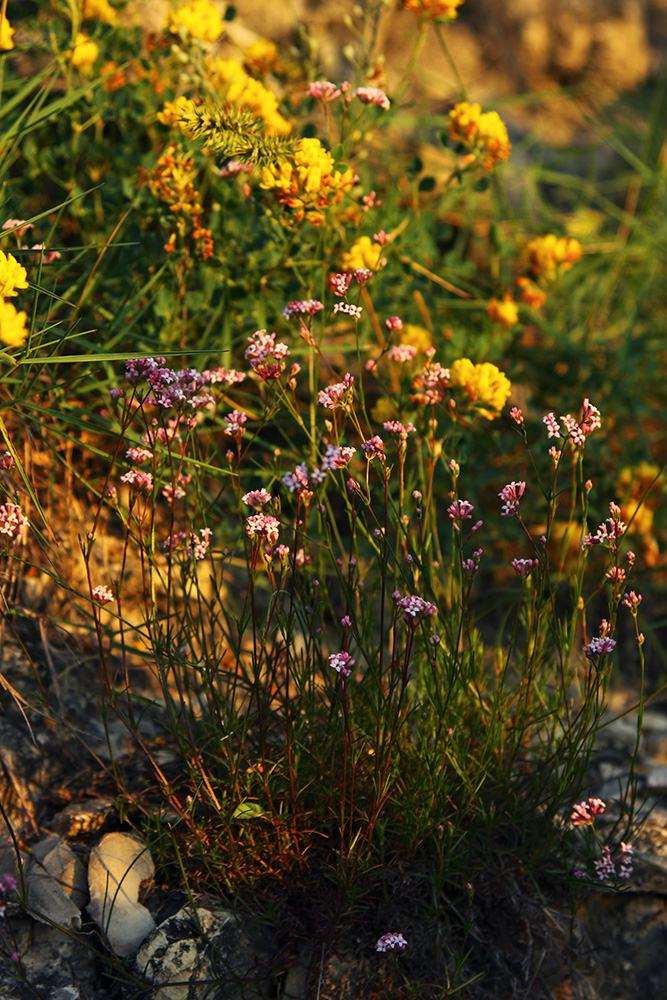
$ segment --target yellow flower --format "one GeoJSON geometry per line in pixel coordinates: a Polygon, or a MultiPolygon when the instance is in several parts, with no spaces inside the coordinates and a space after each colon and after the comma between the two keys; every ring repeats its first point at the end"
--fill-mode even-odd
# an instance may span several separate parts
{"type": "Polygon", "coordinates": [[[209,82],[216,94],[221,96],[226,103],[250,110],[263,120],[269,133],[276,135],[288,135],[293,126],[278,112],[278,100],[275,94],[269,90],[259,81],[248,76],[238,61],[217,56],[207,59],[205,63],[209,82]]]}
{"type": "Polygon", "coordinates": [[[349,249],[342,254],[341,261],[341,271],[346,272],[352,272],[358,268],[376,271],[382,268],[386,262],[382,257],[382,247],[372,242],[369,236],[363,236],[356,239],[349,249]]]}
{"type": "Polygon", "coordinates": [[[478,160],[483,169],[491,170],[496,163],[509,157],[511,146],[508,137],[506,125],[495,111],[483,113],[479,104],[464,101],[456,105],[449,113],[450,123],[450,139],[459,143],[471,151],[468,161],[478,160]]]}
{"type": "Polygon", "coordinates": [[[432,339],[431,335],[427,329],[418,325],[412,324],[404,324],[399,336],[400,338],[400,343],[413,346],[420,352],[424,352],[432,346],[432,339]]]}
{"type": "Polygon", "coordinates": [[[253,76],[263,76],[272,71],[276,71],[280,66],[280,61],[276,44],[268,39],[260,38],[249,46],[244,55],[244,65],[247,72],[253,76]]]}
{"type": "Polygon", "coordinates": [[[179,96],[173,101],[166,101],[161,112],[157,112],[157,120],[162,124],[169,127],[177,126],[179,121],[187,112],[191,112],[195,107],[194,102],[185,96],[179,96]]]}
{"type": "Polygon", "coordinates": [[[521,290],[521,299],[524,303],[537,310],[545,303],[547,297],[546,293],[527,277],[520,277],[515,280],[517,285],[521,290]]]}
{"type": "Polygon", "coordinates": [[[526,250],[532,271],[535,275],[547,281],[553,281],[563,272],[568,270],[580,259],[582,252],[581,244],[575,239],[564,236],[556,237],[553,233],[543,236],[534,238],[527,245],[526,250]]]}
{"type": "Polygon", "coordinates": [[[26,324],[27,317],[24,311],[18,312],[12,303],[0,300],[0,341],[10,347],[21,347],[28,335],[26,324]]]}
{"type": "Polygon", "coordinates": [[[354,181],[353,171],[349,169],[343,174],[334,168],[334,159],[317,138],[303,138],[297,147],[293,162],[285,161],[266,167],[262,170],[260,187],[274,192],[279,202],[293,209],[297,221],[305,219],[318,227],[325,220],[325,211],[329,206],[340,202],[345,192],[349,191],[354,181]]]}
{"type": "Polygon", "coordinates": [[[503,325],[509,330],[518,322],[518,309],[510,293],[505,293],[501,302],[494,297],[491,299],[487,308],[487,313],[490,319],[503,325]]]}
{"type": "Polygon", "coordinates": [[[204,44],[209,45],[216,41],[224,31],[224,20],[221,12],[211,0],[189,0],[191,1],[167,15],[166,26],[169,31],[175,34],[181,29],[204,44]]]}
{"type": "Polygon", "coordinates": [[[117,11],[109,4],[108,0],[84,0],[83,7],[83,19],[97,19],[109,24],[115,24],[117,17],[117,11]]]}
{"type": "Polygon", "coordinates": [[[463,3],[463,0],[403,0],[403,4],[406,9],[420,18],[437,20],[441,18],[451,20],[457,17],[458,12],[457,8],[463,3]]]}
{"type": "Polygon", "coordinates": [[[655,481],[660,471],[659,466],[643,461],[634,466],[624,467],[619,474],[615,484],[616,493],[625,498],[620,503],[622,520],[628,523],[632,520],[629,531],[645,537],[652,534],[654,523],[654,512],[662,502],[659,491],[655,487],[645,498],[641,504],[645,493],[655,481]]]}
{"type": "Polygon", "coordinates": [[[491,363],[474,364],[467,358],[456,360],[450,367],[450,387],[458,387],[466,390],[471,407],[490,420],[497,417],[508,399],[511,389],[511,383],[504,373],[491,363]]]}
{"type": "Polygon", "coordinates": [[[71,52],[70,59],[72,66],[79,69],[83,75],[91,75],[94,64],[98,57],[99,51],[97,44],[89,38],[87,34],[80,32],[77,35],[75,45],[71,52]]]}
{"type": "Polygon", "coordinates": [[[0,25],[0,50],[10,50],[14,48],[13,36],[15,31],[11,26],[7,18],[3,16],[0,25]]]}
{"type": "Polygon", "coordinates": [[[0,296],[9,297],[17,296],[17,289],[24,289],[28,287],[27,276],[25,268],[21,266],[12,254],[6,254],[0,250],[0,296]]]}

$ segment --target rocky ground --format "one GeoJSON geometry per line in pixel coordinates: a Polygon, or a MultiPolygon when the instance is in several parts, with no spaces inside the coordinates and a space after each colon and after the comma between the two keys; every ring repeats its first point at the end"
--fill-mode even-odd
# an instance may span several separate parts
{"type": "MultiPolygon", "coordinates": [[[[274,996],[292,1000],[344,1000],[360,996],[375,955],[367,942],[350,940],[347,950],[324,959],[314,979],[306,974],[322,957],[307,955],[274,974],[275,940],[266,926],[237,917],[219,900],[204,896],[191,900],[183,893],[152,884],[154,865],[147,846],[121,817],[108,767],[112,754],[117,764],[126,760],[140,781],[141,769],[124,726],[110,715],[106,735],[98,710],[92,662],[84,657],[75,665],[51,646],[47,655],[37,626],[23,633],[24,649],[11,639],[3,647],[0,728],[0,800],[5,817],[0,834],[0,871],[16,875],[16,851],[20,851],[30,912],[11,903],[0,926],[0,946],[20,959],[0,958],[0,997],[4,1000],[25,1000],[37,996],[54,1000],[184,1000],[274,996]],[[22,698],[34,700],[37,685],[47,697],[41,712],[28,710],[22,698]]],[[[565,900],[513,902],[512,929],[507,940],[488,942],[488,949],[507,952],[487,984],[463,994],[470,1000],[504,1000],[518,997],[595,1000],[663,1000],[667,993],[667,806],[667,704],[658,705],[645,711],[637,769],[644,822],[634,841],[638,868],[623,893],[593,889],[573,919],[565,900]]],[[[591,791],[611,804],[626,781],[636,738],[636,712],[613,720],[601,732],[591,791]]],[[[608,717],[610,721],[631,706],[636,695],[626,688],[612,695],[608,717]]],[[[146,739],[159,732],[158,714],[143,721],[146,739]]]]}

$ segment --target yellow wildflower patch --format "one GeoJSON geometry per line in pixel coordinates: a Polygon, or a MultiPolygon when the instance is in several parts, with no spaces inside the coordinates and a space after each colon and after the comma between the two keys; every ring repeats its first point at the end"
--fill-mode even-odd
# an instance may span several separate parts
{"type": "Polygon", "coordinates": [[[264,38],[261,38],[251,44],[245,52],[243,62],[247,73],[254,77],[261,77],[271,72],[275,72],[281,70],[281,62],[277,46],[274,42],[264,38]]]}
{"type": "Polygon", "coordinates": [[[386,262],[382,256],[382,247],[374,242],[367,236],[363,236],[356,239],[349,249],[343,253],[341,260],[341,272],[352,272],[358,268],[376,271],[382,268],[386,262]]]}
{"type": "Polygon", "coordinates": [[[206,59],[206,69],[209,82],[214,90],[226,103],[252,111],[265,123],[268,132],[274,135],[286,135],[290,133],[292,126],[278,111],[278,100],[275,94],[264,86],[260,81],[248,76],[240,63],[235,60],[218,57],[206,59]]]}
{"type": "Polygon", "coordinates": [[[84,32],[77,33],[75,44],[70,55],[70,61],[72,66],[80,70],[83,76],[87,76],[91,75],[93,70],[94,64],[98,57],[99,53],[99,49],[96,43],[84,32]]]}
{"type": "Polygon", "coordinates": [[[552,233],[532,239],[528,244],[526,250],[531,268],[534,274],[545,281],[553,281],[563,272],[568,270],[580,259],[582,252],[581,244],[576,239],[565,236],[557,237],[552,233]]]}
{"type": "Polygon", "coordinates": [[[452,20],[458,16],[458,9],[464,0],[403,0],[403,5],[405,9],[422,19],[447,19],[452,20]]]}
{"type": "Polygon", "coordinates": [[[15,44],[13,38],[15,31],[6,17],[0,17],[0,50],[6,51],[14,48],[15,44]]]}
{"type": "Polygon", "coordinates": [[[82,13],[84,19],[97,19],[109,24],[115,24],[117,19],[117,12],[110,4],[107,0],[84,0],[82,13]]]}
{"type": "Polygon", "coordinates": [[[490,301],[487,308],[487,313],[490,319],[501,324],[507,329],[511,329],[518,321],[518,309],[510,293],[505,293],[502,300],[498,301],[494,296],[490,301]]]}
{"type": "Polygon", "coordinates": [[[292,209],[297,221],[305,219],[318,227],[324,222],[326,209],[342,200],[344,194],[351,189],[354,182],[353,172],[349,169],[342,173],[335,169],[333,157],[321,144],[317,138],[303,138],[300,142],[292,162],[285,160],[277,164],[266,167],[262,170],[260,186],[274,193],[278,201],[292,209]]]}
{"type": "Polygon", "coordinates": [[[464,101],[457,104],[449,113],[450,123],[450,139],[459,143],[472,152],[467,158],[470,162],[478,160],[480,166],[490,171],[496,163],[508,158],[511,150],[506,125],[495,111],[483,113],[479,104],[464,101]]]}
{"type": "Polygon", "coordinates": [[[168,127],[173,127],[177,126],[181,118],[187,113],[192,111],[195,107],[194,102],[185,96],[180,96],[171,101],[166,101],[161,112],[157,112],[157,121],[168,127]]]}
{"type": "Polygon", "coordinates": [[[24,289],[28,287],[27,276],[25,268],[21,266],[12,254],[6,254],[0,250],[0,296],[5,297],[17,296],[17,289],[24,289]]]}
{"type": "Polygon", "coordinates": [[[28,335],[28,330],[26,325],[27,317],[24,311],[18,312],[12,303],[0,299],[0,341],[10,347],[20,347],[25,341],[28,335]]]}
{"type": "Polygon", "coordinates": [[[210,0],[192,0],[168,14],[165,26],[173,34],[178,33],[179,29],[187,33],[190,37],[199,41],[205,45],[209,45],[216,41],[224,31],[224,21],[220,9],[210,0]]]}
{"type": "Polygon", "coordinates": [[[510,394],[511,383],[504,373],[491,363],[474,364],[466,357],[454,362],[450,367],[450,387],[463,389],[467,394],[470,405],[489,420],[495,419],[500,413],[510,394]]]}

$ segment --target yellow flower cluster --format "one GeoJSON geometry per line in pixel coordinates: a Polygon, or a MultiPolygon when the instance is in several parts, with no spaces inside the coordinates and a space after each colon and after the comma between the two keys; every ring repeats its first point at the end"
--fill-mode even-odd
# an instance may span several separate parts
{"type": "Polygon", "coordinates": [[[97,19],[105,23],[111,24],[115,24],[117,19],[117,11],[109,4],[108,0],[84,0],[82,13],[84,19],[97,19]]]}
{"type": "Polygon", "coordinates": [[[185,238],[191,223],[192,227],[191,235],[195,242],[199,244],[203,259],[208,259],[213,253],[213,243],[210,230],[204,228],[200,222],[203,209],[193,182],[195,176],[194,161],[171,144],[165,154],[159,159],[156,167],[149,176],[144,170],[139,173],[143,181],[147,181],[152,192],[169,206],[169,210],[177,216],[176,229],[165,246],[165,250],[170,253],[175,250],[176,234],[185,238]]]}
{"type": "Polygon", "coordinates": [[[510,329],[518,322],[518,309],[510,293],[505,293],[501,302],[494,297],[491,299],[487,308],[487,313],[490,319],[506,327],[506,329],[510,329]]]}
{"type": "Polygon", "coordinates": [[[362,236],[355,240],[349,249],[342,254],[341,263],[341,272],[352,272],[358,268],[376,271],[382,268],[386,262],[382,255],[382,246],[374,244],[368,236],[362,236]]]}
{"type": "Polygon", "coordinates": [[[274,135],[288,135],[291,130],[291,124],[278,112],[278,100],[275,94],[257,80],[247,74],[240,63],[235,60],[218,57],[206,59],[206,67],[208,79],[213,89],[222,101],[251,111],[264,122],[268,131],[274,135]]]}
{"type": "Polygon", "coordinates": [[[403,6],[410,12],[423,19],[446,19],[451,20],[457,17],[458,12],[458,8],[463,2],[463,0],[403,0],[403,6]]]}
{"type": "Polygon", "coordinates": [[[25,311],[18,312],[15,306],[6,299],[17,295],[17,289],[23,289],[28,288],[26,270],[17,261],[12,254],[6,254],[0,250],[0,327],[0,341],[10,347],[20,347],[24,342],[28,334],[26,323],[27,317],[25,311]]]}
{"type": "Polygon", "coordinates": [[[534,274],[546,281],[553,281],[561,273],[568,270],[580,259],[582,252],[581,244],[575,239],[564,236],[556,237],[553,233],[535,238],[527,244],[526,250],[531,268],[534,274]]]}
{"type": "Polygon", "coordinates": [[[324,222],[326,209],[342,200],[344,194],[350,190],[354,182],[354,174],[350,168],[343,173],[335,169],[333,157],[321,144],[317,138],[303,138],[297,148],[293,162],[285,161],[263,168],[261,176],[261,188],[274,192],[278,201],[292,209],[297,221],[305,219],[317,227],[324,222]]]}
{"type": "Polygon", "coordinates": [[[185,96],[180,96],[171,101],[166,101],[161,112],[157,112],[157,120],[162,124],[168,127],[176,127],[185,114],[192,111],[195,107],[194,102],[185,96]]]}
{"type": "Polygon", "coordinates": [[[165,25],[171,33],[176,34],[180,29],[205,45],[209,45],[216,41],[224,31],[224,20],[221,12],[212,0],[189,0],[191,1],[168,14],[165,25]]]}
{"type": "Polygon", "coordinates": [[[6,16],[0,18],[0,50],[6,51],[15,48],[13,37],[15,30],[11,26],[6,16]]]}
{"type": "Polygon", "coordinates": [[[92,74],[93,68],[99,54],[99,49],[96,43],[90,39],[86,33],[78,32],[76,38],[74,46],[70,54],[70,61],[72,66],[80,70],[82,75],[87,76],[92,74]]]}
{"type": "Polygon", "coordinates": [[[484,169],[491,170],[496,163],[508,158],[511,150],[506,125],[495,111],[483,113],[479,104],[464,101],[456,105],[449,113],[451,140],[459,143],[472,152],[468,158],[472,162],[477,160],[484,169]]]}
{"type": "Polygon", "coordinates": [[[644,495],[654,483],[661,469],[656,465],[643,461],[636,465],[622,468],[614,486],[618,496],[626,498],[620,501],[621,517],[626,524],[630,523],[629,532],[641,536],[645,559],[648,565],[655,565],[659,556],[658,545],[654,533],[654,513],[664,501],[656,487],[644,499],[644,495]]]}
{"type": "Polygon", "coordinates": [[[276,72],[282,68],[277,45],[268,39],[260,38],[251,44],[245,52],[243,62],[246,70],[251,76],[261,77],[271,72],[276,72]]]}
{"type": "Polygon", "coordinates": [[[524,303],[537,310],[545,303],[547,296],[543,289],[542,289],[529,278],[524,276],[516,278],[516,284],[521,290],[521,299],[524,303]]]}
{"type": "Polygon", "coordinates": [[[500,413],[510,394],[511,384],[508,378],[492,363],[473,364],[467,357],[454,362],[450,367],[449,387],[458,387],[464,389],[472,407],[489,420],[496,418],[500,413]]]}

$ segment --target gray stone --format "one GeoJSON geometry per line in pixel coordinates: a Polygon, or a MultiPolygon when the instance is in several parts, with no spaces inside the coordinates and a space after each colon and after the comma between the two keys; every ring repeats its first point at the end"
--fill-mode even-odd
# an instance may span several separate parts
{"type": "Polygon", "coordinates": [[[24,974],[25,981],[17,974],[15,965],[5,955],[0,955],[0,997],[4,1000],[35,1000],[36,996],[51,1000],[101,1000],[108,996],[107,991],[99,988],[98,971],[94,954],[82,940],[59,929],[37,922],[26,916],[18,916],[14,913],[9,920],[24,974]]]}
{"type": "Polygon", "coordinates": [[[135,953],[144,939],[155,927],[155,923],[149,911],[137,901],[141,883],[152,878],[154,874],[154,865],[149,851],[145,844],[125,833],[111,833],[106,835],[91,853],[88,872],[88,881],[90,896],[88,911],[102,931],[112,951],[117,955],[124,957],[135,953]]]}
{"type": "Polygon", "coordinates": [[[250,941],[239,920],[229,911],[215,907],[199,907],[195,912],[189,904],[162,923],[143,944],[135,959],[135,971],[148,988],[144,1000],[231,1000],[264,996],[265,983],[257,973],[258,962],[266,962],[268,956],[263,945],[250,941]]]}

